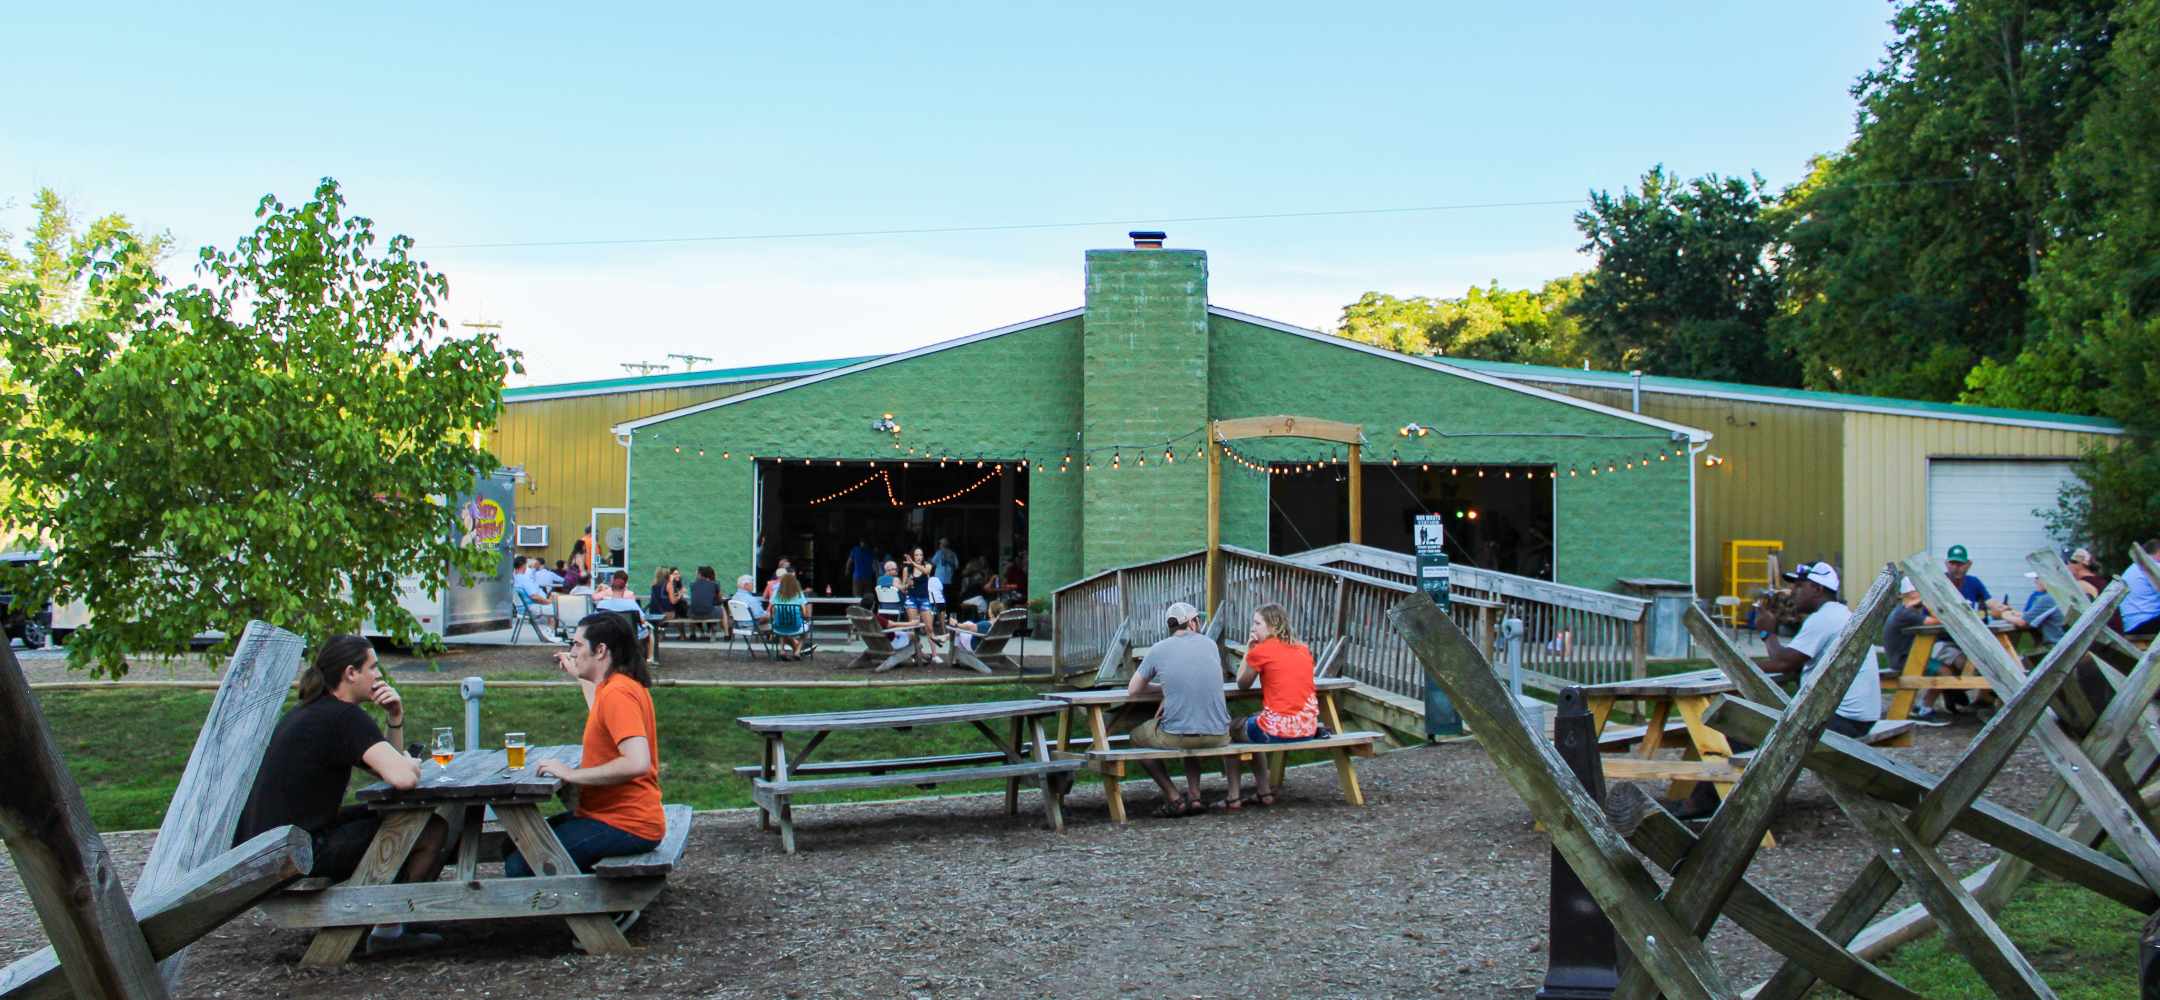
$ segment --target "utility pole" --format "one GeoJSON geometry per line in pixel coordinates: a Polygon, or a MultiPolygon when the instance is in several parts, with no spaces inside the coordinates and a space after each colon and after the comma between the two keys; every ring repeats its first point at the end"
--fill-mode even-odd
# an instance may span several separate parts
{"type": "Polygon", "coordinates": [[[663,372],[669,371],[671,366],[664,364],[640,362],[634,363],[622,363],[621,366],[624,370],[641,375],[649,375],[656,371],[663,372]]]}
{"type": "Polygon", "coordinates": [[[671,354],[667,357],[682,360],[685,364],[685,371],[693,371],[696,364],[702,362],[709,362],[714,360],[708,357],[703,357],[685,354],[671,354]]]}

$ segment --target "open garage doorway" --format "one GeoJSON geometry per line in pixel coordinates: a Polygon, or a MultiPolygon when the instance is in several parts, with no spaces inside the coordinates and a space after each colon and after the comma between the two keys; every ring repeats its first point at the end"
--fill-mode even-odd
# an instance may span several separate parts
{"type": "MultiPolygon", "coordinates": [[[[760,496],[758,525],[763,540],[757,573],[761,582],[771,576],[780,558],[788,557],[809,592],[849,595],[853,581],[847,555],[863,540],[881,556],[898,555],[919,544],[929,556],[947,538],[964,567],[979,563],[986,573],[997,573],[1014,554],[1026,551],[1028,475],[1019,463],[847,462],[760,459],[758,463],[760,496]]],[[[963,598],[949,593],[949,602],[963,598]]]]}
{"type": "MultiPolygon", "coordinates": [[[[1447,550],[1452,562],[1543,580],[1553,579],[1553,510],[1552,465],[1401,465],[1363,463],[1363,543],[1376,548],[1413,554],[1412,527],[1416,514],[1438,514],[1445,518],[1447,550]]],[[[1278,471],[1270,477],[1270,553],[1285,555],[1349,541],[1347,470],[1338,465],[1302,472],[1278,471]]]]}

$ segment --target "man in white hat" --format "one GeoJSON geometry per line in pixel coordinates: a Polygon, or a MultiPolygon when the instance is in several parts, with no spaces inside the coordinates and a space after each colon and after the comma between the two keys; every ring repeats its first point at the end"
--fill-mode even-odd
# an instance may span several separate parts
{"type": "MultiPolygon", "coordinates": [[[[1819,657],[1852,616],[1850,609],[1836,599],[1841,582],[1837,570],[1826,562],[1802,563],[1784,577],[1795,584],[1792,592],[1794,608],[1807,617],[1790,643],[1781,643],[1776,634],[1778,620],[1765,610],[1757,609],[1755,626],[1768,632],[1765,642],[1769,655],[1766,672],[1795,679],[1820,664],[1819,657]]],[[[1829,721],[1828,730],[1850,737],[1864,736],[1882,716],[1879,677],[1864,668],[1858,672],[1842,698],[1837,713],[1829,721]]]]}
{"type": "MultiPolygon", "coordinates": [[[[1161,693],[1162,699],[1158,713],[1130,733],[1131,747],[1171,750],[1218,748],[1229,744],[1230,719],[1223,689],[1223,669],[1217,644],[1193,628],[1200,612],[1187,602],[1175,602],[1165,609],[1168,637],[1153,644],[1129,683],[1128,694],[1161,693]]],[[[1200,789],[1201,768],[1198,758],[1184,759],[1188,792],[1182,795],[1159,759],[1139,762],[1164,792],[1166,802],[1156,815],[1176,818],[1206,812],[1200,789]]]]}

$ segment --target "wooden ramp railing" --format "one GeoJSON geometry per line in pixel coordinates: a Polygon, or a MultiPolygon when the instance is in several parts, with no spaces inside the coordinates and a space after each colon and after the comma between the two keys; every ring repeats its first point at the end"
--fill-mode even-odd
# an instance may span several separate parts
{"type": "MultiPolygon", "coordinates": [[[[1165,607],[1180,600],[1213,612],[1226,640],[1239,641],[1254,609],[1268,602],[1285,606],[1300,634],[1316,652],[1339,646],[1337,674],[1406,698],[1421,699],[1425,680],[1415,657],[1386,619],[1387,608],[1415,589],[1412,557],[1361,546],[1335,546],[1286,558],[1223,545],[1224,587],[1219,609],[1204,608],[1206,551],[1199,550],[1101,572],[1056,590],[1052,598],[1054,675],[1060,680],[1090,681],[1116,679],[1124,650],[1146,646],[1164,637],[1165,607]]],[[[1492,657],[1498,619],[1511,616],[1525,619],[1525,684],[1545,690],[1645,676],[1643,633],[1649,601],[1457,566],[1450,615],[1492,657]]]]}

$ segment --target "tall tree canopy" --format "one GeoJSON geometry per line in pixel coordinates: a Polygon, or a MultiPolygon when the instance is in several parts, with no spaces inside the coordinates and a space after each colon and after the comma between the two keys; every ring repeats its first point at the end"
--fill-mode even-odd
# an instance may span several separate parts
{"type": "Polygon", "coordinates": [[[2027,285],[2049,253],[2048,209],[2060,199],[2053,164],[2092,99],[2113,35],[2109,0],[2030,3],[2013,0],[1925,0],[1900,7],[1893,22],[1897,35],[1884,61],[1852,89],[1860,104],[1855,137],[1844,152],[1818,160],[1808,179],[1786,194],[1785,205],[1793,217],[1784,269],[1790,313],[1779,321],[1779,334],[1803,357],[1809,387],[1944,402],[1957,400],[1976,364],[2013,359],[2026,343],[2030,321],[2027,285]]]}
{"type": "Polygon", "coordinates": [[[1750,181],[1713,175],[1682,182],[1659,167],[1643,176],[1640,191],[1595,192],[1575,223],[1588,241],[1581,249],[1598,261],[1572,311],[1581,318],[1583,338],[1591,351],[1622,366],[1661,375],[1783,386],[1801,384],[1792,352],[1772,344],[1766,330],[1777,309],[1780,287],[1772,258],[1778,234],[1759,176],[1750,181]]]}
{"type": "Polygon", "coordinates": [[[1398,297],[1370,291],[1344,309],[1337,333],[1344,337],[1406,353],[1543,365],[1572,366],[1582,359],[1579,324],[1568,311],[1582,291],[1580,275],[1546,281],[1540,289],[1502,290],[1496,281],[1486,288],[1471,287],[1462,298],[1398,297]]]}
{"type": "Polygon", "coordinates": [[[130,654],[179,652],[204,628],[235,636],[256,617],[310,636],[353,630],[369,617],[390,632],[412,635],[419,624],[397,604],[400,575],[415,573],[437,590],[451,572],[492,570],[493,553],[459,546],[454,498],[496,465],[476,436],[496,421],[503,379],[516,363],[489,334],[456,338],[434,308],[448,290],[445,278],[410,258],[411,240],[399,235],[380,247],[370,220],[347,216],[336,184],[326,180],[304,205],[262,199],[258,228],[232,251],[202,250],[198,270],[206,282],[173,289],[158,281],[150,247],[120,224],[67,238],[65,213],[47,210],[26,259],[10,258],[0,285],[0,346],[9,368],[1,406],[22,416],[0,426],[0,526],[53,552],[47,565],[4,582],[16,595],[82,601],[94,618],[68,641],[70,664],[123,674],[130,654]],[[81,289],[74,304],[54,303],[53,288],[81,289]]]}

